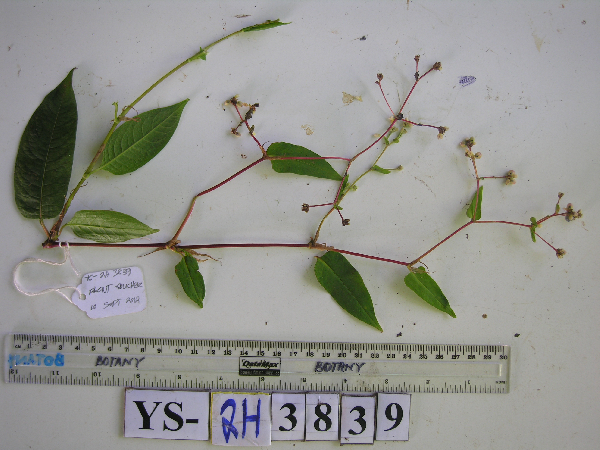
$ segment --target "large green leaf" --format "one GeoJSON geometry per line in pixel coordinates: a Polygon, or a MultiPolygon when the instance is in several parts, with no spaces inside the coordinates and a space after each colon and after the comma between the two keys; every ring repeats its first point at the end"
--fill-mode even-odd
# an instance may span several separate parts
{"type": "Polygon", "coordinates": [[[318,258],[314,269],[316,277],[319,282],[331,295],[336,302],[345,310],[353,316],[367,324],[372,326],[380,331],[383,331],[377,320],[372,302],[371,297],[359,273],[341,253],[330,251],[318,258]]]}
{"type": "Polygon", "coordinates": [[[145,112],[122,124],[111,136],[103,153],[101,169],[106,170],[116,175],[120,175],[132,172],[143,166],[159,153],[167,144],[177,128],[181,114],[189,98],[174,105],[145,112]]]}
{"type": "Polygon", "coordinates": [[[57,217],[62,209],[68,190],[71,174],[75,146],[77,122],[77,107],[72,84],[73,68],[63,81],[47,95],[33,114],[26,126],[20,141],[15,166],[14,179],[15,201],[20,212],[25,218],[41,219],[57,217]]]}
{"type": "Polygon", "coordinates": [[[481,186],[478,192],[474,195],[470,205],[465,214],[470,218],[476,221],[481,219],[481,210],[482,198],[483,186],[481,186]]]}
{"type": "Polygon", "coordinates": [[[404,279],[405,284],[422,299],[433,306],[455,318],[456,316],[449,304],[447,299],[437,284],[422,266],[414,271],[411,271],[404,279]]]}
{"type": "MultiPolygon", "coordinates": [[[[342,178],[325,159],[286,159],[284,160],[271,160],[273,170],[279,173],[291,173],[329,179],[341,182],[342,178]]],[[[284,157],[315,158],[320,158],[320,156],[310,150],[300,146],[282,142],[278,142],[270,145],[267,151],[267,155],[273,157],[279,156],[284,157]]]]}
{"type": "Polygon", "coordinates": [[[289,24],[290,23],[284,23],[282,22],[278,19],[274,20],[268,20],[262,23],[247,27],[242,29],[243,32],[258,31],[276,27],[289,24]]]}
{"type": "Polygon", "coordinates": [[[126,214],[114,211],[104,210],[82,210],[75,213],[74,217],[65,225],[71,227],[75,235],[81,238],[103,243],[112,243],[121,242],[155,233],[159,231],[158,229],[153,229],[134,218],[126,214]]]}
{"type": "Polygon", "coordinates": [[[185,255],[179,263],[175,267],[175,272],[187,296],[202,308],[205,295],[205,287],[203,278],[200,272],[197,260],[189,255],[185,255]]]}

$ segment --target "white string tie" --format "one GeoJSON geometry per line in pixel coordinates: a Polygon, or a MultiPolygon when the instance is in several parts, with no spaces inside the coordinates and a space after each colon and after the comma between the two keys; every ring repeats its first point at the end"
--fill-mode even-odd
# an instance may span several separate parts
{"type": "Polygon", "coordinates": [[[65,289],[73,289],[79,293],[80,298],[82,298],[83,294],[77,286],[64,286],[47,288],[37,292],[30,292],[25,290],[17,281],[18,271],[21,265],[28,263],[42,263],[56,266],[60,266],[69,261],[72,269],[77,276],[81,278],[81,274],[77,269],[74,264],[70,254],[70,250],[68,242],[64,248],[61,242],[59,242],[59,247],[64,249],[64,260],[61,262],[55,262],[37,258],[28,258],[20,262],[13,270],[13,283],[16,289],[21,293],[27,296],[36,296],[52,292],[56,292],[62,296],[71,303],[73,303],[70,297],[69,297],[60,290],[65,289]]]}

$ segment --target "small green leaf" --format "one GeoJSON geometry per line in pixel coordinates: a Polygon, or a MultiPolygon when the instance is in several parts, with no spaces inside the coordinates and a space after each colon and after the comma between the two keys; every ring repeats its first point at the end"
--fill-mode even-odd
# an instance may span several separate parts
{"type": "Polygon", "coordinates": [[[337,252],[330,251],[318,258],[314,269],[316,277],[320,284],[330,293],[333,298],[340,306],[354,317],[379,330],[383,331],[376,318],[371,297],[359,273],[348,261],[343,255],[337,252]]]}
{"type": "Polygon", "coordinates": [[[534,243],[536,242],[536,229],[538,226],[537,219],[536,221],[535,217],[531,217],[530,219],[531,223],[530,230],[531,238],[534,243]]]}
{"type": "Polygon", "coordinates": [[[75,235],[81,238],[103,243],[112,243],[123,242],[132,239],[141,237],[158,232],[160,230],[151,228],[134,218],[126,214],[114,211],[104,210],[82,210],[75,213],[74,217],[64,226],[70,226],[75,235]]]}
{"type": "Polygon", "coordinates": [[[389,147],[390,145],[389,139],[385,135],[382,137],[386,147],[389,147]]]}
{"type": "Polygon", "coordinates": [[[15,164],[14,179],[15,201],[20,212],[25,218],[39,219],[52,218],[58,216],[64,204],[70,180],[75,146],[77,122],[78,118],[76,100],[72,85],[73,68],[63,81],[45,97],[31,117],[21,137],[15,164]]]}
{"type": "Polygon", "coordinates": [[[405,284],[422,299],[436,308],[446,313],[455,318],[456,316],[449,304],[447,299],[437,284],[425,270],[423,267],[419,267],[415,272],[411,271],[404,279],[405,284]]]}
{"type": "MultiPolygon", "coordinates": [[[[329,179],[341,182],[342,178],[325,159],[286,159],[284,160],[271,160],[273,170],[279,173],[291,173],[329,179]]],[[[270,145],[267,151],[267,155],[271,157],[275,157],[279,156],[284,157],[316,158],[321,156],[310,150],[300,146],[282,142],[278,142],[270,145]]]]}
{"type": "Polygon", "coordinates": [[[179,103],[167,107],[155,109],[141,114],[126,122],[116,129],[110,138],[103,153],[102,164],[100,168],[108,171],[116,175],[120,175],[132,172],[143,166],[159,153],[167,144],[177,128],[182,111],[189,100],[187,99],[179,103]]]}
{"type": "Polygon", "coordinates": [[[189,255],[185,255],[179,263],[175,267],[175,272],[187,296],[202,308],[205,295],[205,286],[203,278],[200,272],[197,260],[193,257],[189,255]]]}
{"type": "Polygon", "coordinates": [[[199,52],[191,57],[190,56],[189,61],[193,61],[199,59],[206,60],[207,54],[205,50],[200,47],[199,52]]]}
{"type": "Polygon", "coordinates": [[[474,195],[470,205],[465,214],[470,218],[476,221],[481,219],[481,210],[482,198],[483,186],[479,187],[478,196],[477,193],[474,195]],[[474,215],[475,206],[477,203],[477,208],[474,215]]]}
{"type": "Polygon", "coordinates": [[[376,165],[373,165],[371,169],[372,170],[378,172],[382,174],[387,174],[391,173],[391,171],[387,169],[382,168],[376,165]]]}
{"type": "Polygon", "coordinates": [[[243,27],[242,32],[258,31],[263,30],[264,30],[276,27],[289,24],[290,23],[286,23],[280,22],[279,18],[275,20],[268,20],[265,22],[244,28],[243,27]]]}

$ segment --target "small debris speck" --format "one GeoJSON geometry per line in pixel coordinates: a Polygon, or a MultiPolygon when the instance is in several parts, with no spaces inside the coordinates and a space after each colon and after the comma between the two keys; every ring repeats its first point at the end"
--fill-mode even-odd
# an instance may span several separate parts
{"type": "Polygon", "coordinates": [[[519,337],[520,335],[520,333],[516,333],[515,332],[514,337],[519,337]]]}
{"type": "Polygon", "coordinates": [[[486,319],[488,317],[487,314],[482,314],[482,318],[486,319]]]}

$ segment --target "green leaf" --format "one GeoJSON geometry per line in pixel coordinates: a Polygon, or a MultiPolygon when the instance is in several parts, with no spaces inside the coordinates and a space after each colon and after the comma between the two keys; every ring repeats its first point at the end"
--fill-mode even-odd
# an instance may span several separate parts
{"type": "Polygon", "coordinates": [[[372,170],[378,172],[382,174],[387,174],[391,173],[391,171],[387,169],[382,168],[376,165],[373,165],[371,169],[372,170]]]}
{"type": "MultiPolygon", "coordinates": [[[[291,173],[329,179],[341,182],[342,178],[325,159],[287,159],[285,160],[271,160],[273,170],[279,173],[291,173]]],[[[267,156],[274,157],[280,156],[285,157],[317,158],[321,156],[310,150],[300,146],[282,142],[278,142],[270,145],[267,151],[267,156]]]]}
{"type": "Polygon", "coordinates": [[[141,237],[158,232],[160,230],[151,228],[134,218],[126,214],[114,211],[104,210],[82,210],[75,213],[74,217],[64,226],[70,226],[75,235],[81,238],[103,243],[112,243],[123,242],[132,239],[141,237]]]}
{"type": "Polygon", "coordinates": [[[536,242],[536,229],[538,226],[537,219],[536,221],[535,217],[531,217],[530,219],[531,223],[530,230],[531,238],[534,243],[536,242]]]}
{"type": "Polygon", "coordinates": [[[267,20],[266,22],[247,27],[242,29],[242,32],[258,31],[272,28],[280,26],[290,24],[288,23],[279,22],[281,21],[278,19],[275,20],[267,20]]]}
{"type": "Polygon", "coordinates": [[[100,168],[108,171],[116,175],[120,175],[132,172],[143,166],[159,153],[167,144],[177,128],[181,114],[189,98],[174,105],[145,112],[124,123],[114,131],[109,140],[103,153],[102,164],[100,168]]]}
{"type": "Polygon", "coordinates": [[[14,180],[15,202],[22,215],[27,218],[38,219],[52,218],[58,216],[64,204],[70,180],[75,146],[77,122],[77,107],[72,84],[73,68],[63,81],[45,97],[31,117],[21,137],[15,164],[14,180]]]}
{"type": "Polygon", "coordinates": [[[185,255],[179,263],[175,267],[175,272],[187,296],[202,308],[205,295],[205,286],[203,278],[200,272],[197,260],[189,255],[185,255]]]}
{"type": "Polygon", "coordinates": [[[419,267],[416,271],[409,273],[404,279],[405,284],[422,299],[431,305],[455,318],[456,316],[449,304],[447,299],[437,284],[425,270],[423,267],[419,267]]]}
{"type": "Polygon", "coordinates": [[[314,269],[316,277],[319,282],[331,295],[336,302],[345,310],[356,318],[380,331],[383,331],[376,318],[371,297],[359,273],[348,261],[341,253],[330,251],[318,258],[314,269]]]}
{"type": "Polygon", "coordinates": [[[470,205],[465,214],[470,218],[476,221],[481,219],[481,210],[482,198],[483,186],[479,187],[478,196],[477,193],[474,195],[470,205]],[[474,214],[475,205],[477,202],[477,209],[474,214]]]}

